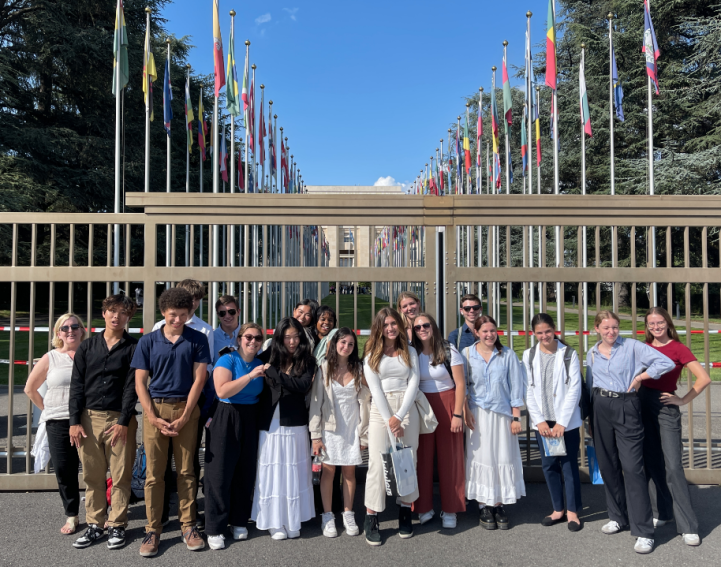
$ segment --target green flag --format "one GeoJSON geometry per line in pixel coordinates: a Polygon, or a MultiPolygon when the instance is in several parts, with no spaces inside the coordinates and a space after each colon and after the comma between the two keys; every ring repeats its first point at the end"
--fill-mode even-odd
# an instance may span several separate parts
{"type": "Polygon", "coordinates": [[[238,90],[238,85],[236,68],[234,58],[234,27],[231,23],[230,40],[227,67],[226,71],[227,75],[226,82],[226,107],[228,111],[232,116],[236,116],[240,115],[240,100],[238,90]]]}

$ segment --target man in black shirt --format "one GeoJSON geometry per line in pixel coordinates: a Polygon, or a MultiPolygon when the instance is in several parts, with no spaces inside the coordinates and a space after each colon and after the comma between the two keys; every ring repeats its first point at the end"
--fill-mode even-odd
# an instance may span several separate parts
{"type": "Polygon", "coordinates": [[[78,448],[86,487],[86,520],[89,528],[73,545],[77,548],[88,547],[104,535],[104,524],[107,511],[106,488],[106,473],[109,467],[113,484],[111,492],[111,509],[108,519],[108,549],[121,548],[125,543],[125,531],[128,521],[128,507],[131,489],[132,469],[135,457],[137,424],[135,408],[137,401],[135,386],[135,372],[131,364],[138,340],[126,334],[125,327],[137,308],[134,302],[125,295],[111,295],[102,302],[102,314],[105,321],[105,330],[82,343],[75,356],[69,393],[70,441],[78,448]]]}

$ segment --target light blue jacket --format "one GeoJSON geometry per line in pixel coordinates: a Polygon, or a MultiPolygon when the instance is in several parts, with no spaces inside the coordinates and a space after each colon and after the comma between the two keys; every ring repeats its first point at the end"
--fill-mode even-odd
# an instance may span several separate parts
{"type": "Polygon", "coordinates": [[[470,406],[483,408],[512,418],[512,407],[524,407],[525,389],[525,370],[514,351],[504,346],[500,354],[495,348],[488,363],[478,354],[475,344],[463,350],[464,367],[470,406]]]}

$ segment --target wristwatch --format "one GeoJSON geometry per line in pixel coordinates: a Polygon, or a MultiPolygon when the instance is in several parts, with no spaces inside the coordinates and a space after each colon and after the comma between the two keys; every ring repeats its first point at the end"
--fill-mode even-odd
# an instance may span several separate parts
{"type": "Polygon", "coordinates": [[[463,415],[452,414],[453,417],[462,419],[463,417],[463,415]]]}
{"type": "Polygon", "coordinates": [[[512,418],[514,422],[520,422],[520,417],[514,417],[512,418]]]}

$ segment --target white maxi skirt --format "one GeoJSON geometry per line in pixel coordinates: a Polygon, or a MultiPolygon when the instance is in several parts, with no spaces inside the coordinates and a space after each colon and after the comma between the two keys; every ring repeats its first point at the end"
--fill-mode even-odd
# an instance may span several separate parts
{"type": "Polygon", "coordinates": [[[277,411],[268,431],[260,431],[258,455],[258,463],[251,516],[259,530],[279,529],[283,527],[290,531],[299,531],[302,523],[315,517],[315,511],[308,430],[307,426],[286,427],[280,426],[277,411]]]}
{"type": "Polygon", "coordinates": [[[500,503],[505,505],[514,503],[521,497],[526,495],[523,477],[523,468],[518,438],[511,433],[511,417],[477,407],[472,407],[471,411],[476,421],[475,430],[466,429],[466,498],[491,506],[500,503]]]}

